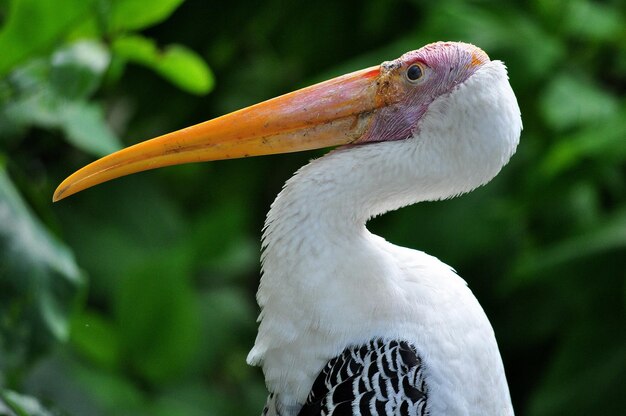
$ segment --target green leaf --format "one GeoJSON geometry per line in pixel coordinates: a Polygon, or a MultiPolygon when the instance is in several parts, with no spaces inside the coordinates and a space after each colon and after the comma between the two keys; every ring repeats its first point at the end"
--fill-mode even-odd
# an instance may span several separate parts
{"type": "MultiPolygon", "coordinates": [[[[27,341],[22,337],[28,337],[30,348],[34,349],[47,343],[50,336],[57,340],[65,341],[69,334],[68,316],[84,283],[83,277],[69,248],[56,239],[32,214],[11,182],[5,170],[0,167],[0,332],[9,343],[9,349],[12,342],[27,341]]],[[[27,353],[37,352],[28,349],[27,353]]]]}
{"type": "Polygon", "coordinates": [[[546,269],[568,264],[578,260],[591,257],[607,251],[626,248],[626,210],[620,210],[601,224],[587,232],[564,241],[549,248],[544,248],[539,251],[528,253],[526,258],[522,258],[515,272],[516,282],[523,284],[534,281],[544,276],[540,272],[546,269]]]}
{"type": "Polygon", "coordinates": [[[46,60],[42,59],[31,60],[31,61],[15,70],[9,77],[7,89],[11,90],[11,97],[2,109],[8,120],[21,127],[28,126],[34,124],[43,126],[54,125],[56,121],[56,116],[53,110],[49,92],[51,88],[47,85],[49,77],[50,68],[46,60]]]}
{"type": "Polygon", "coordinates": [[[22,128],[33,125],[46,128],[57,128],[62,129],[68,141],[82,150],[95,156],[102,156],[122,148],[121,143],[108,126],[100,106],[86,101],[99,85],[108,65],[110,56],[102,44],[92,41],[80,41],[61,49],[47,59],[36,59],[14,71],[9,78],[9,83],[13,88],[14,97],[1,109],[9,121],[22,128]]]}
{"type": "Polygon", "coordinates": [[[123,59],[149,67],[185,91],[196,94],[207,94],[213,87],[214,81],[212,73],[201,57],[191,50],[181,45],[169,45],[163,51],[159,50],[153,40],[138,36],[126,36],[116,40],[113,45],[113,51],[123,59]]]}
{"type": "Polygon", "coordinates": [[[124,30],[135,30],[142,29],[160,22],[164,20],[171,15],[174,11],[185,0],[117,0],[111,2],[109,26],[110,30],[114,32],[124,30]]]}
{"type": "Polygon", "coordinates": [[[623,29],[625,23],[622,14],[616,12],[615,9],[607,5],[591,1],[569,1],[566,7],[564,26],[569,33],[584,38],[600,41],[609,41],[616,40],[623,29]]]}
{"type": "Polygon", "coordinates": [[[92,0],[13,0],[10,5],[8,16],[0,35],[0,77],[4,76],[19,63],[36,54],[44,53],[51,49],[57,41],[85,16],[89,13],[92,4],[92,0]]]}
{"type": "Polygon", "coordinates": [[[188,369],[199,348],[199,306],[189,283],[189,260],[186,253],[178,254],[168,252],[167,256],[156,256],[120,282],[116,309],[125,356],[129,364],[145,378],[155,383],[163,383],[188,369]]]}
{"type": "Polygon", "coordinates": [[[576,415],[590,415],[594,414],[611,415],[621,414],[626,404],[626,399],[622,393],[623,375],[626,371],[625,335],[623,323],[619,316],[603,316],[599,314],[594,317],[592,312],[576,318],[576,325],[560,337],[548,370],[529,400],[527,414],[531,416],[576,415]]]}
{"type": "MultiPolygon", "coordinates": [[[[88,403],[95,402],[95,408],[102,412],[86,412],[82,414],[125,415],[131,415],[140,414],[135,410],[145,406],[146,399],[143,392],[123,373],[104,370],[97,366],[88,366],[81,362],[73,362],[61,361],[61,374],[52,379],[77,383],[70,391],[75,397],[70,396],[75,406],[76,398],[80,398],[88,403]]],[[[58,393],[57,402],[67,399],[68,389],[64,388],[58,393]]]]}
{"type": "Polygon", "coordinates": [[[154,41],[139,35],[118,37],[111,46],[114,53],[130,61],[148,66],[152,66],[160,53],[154,41]]]}
{"type": "Polygon", "coordinates": [[[214,204],[196,220],[192,235],[189,242],[197,253],[200,264],[211,272],[211,281],[215,281],[217,274],[222,274],[229,277],[253,273],[257,270],[260,249],[259,242],[252,240],[245,230],[249,227],[250,213],[246,208],[246,201],[242,198],[231,200],[227,198],[222,198],[214,204]]]}
{"type": "MultiPolygon", "coordinates": [[[[220,391],[216,391],[205,384],[197,382],[193,384],[174,385],[157,399],[148,410],[148,414],[156,416],[174,416],[181,415],[192,416],[215,415],[238,414],[227,411],[231,409],[224,406],[223,402],[232,403],[231,398],[220,391]]],[[[261,404],[258,408],[263,408],[261,404]]],[[[241,408],[236,409],[241,411],[241,408]]]]}
{"type": "Polygon", "coordinates": [[[181,88],[189,92],[197,94],[204,94],[210,91],[213,86],[213,76],[204,62],[201,57],[191,50],[181,45],[169,45],[165,50],[157,68],[159,73],[181,88]]]}
{"type": "Polygon", "coordinates": [[[50,59],[50,83],[55,90],[66,99],[87,98],[92,95],[99,86],[103,76],[110,63],[110,54],[102,43],[94,41],[78,41],[54,52],[50,59]]]}
{"type": "Polygon", "coordinates": [[[107,124],[102,110],[99,106],[86,102],[76,101],[66,105],[59,109],[59,118],[60,126],[63,130],[68,141],[87,153],[97,156],[103,156],[118,150],[122,147],[120,140],[113,133],[107,124]]]}
{"type": "Polygon", "coordinates": [[[605,163],[609,161],[619,161],[626,158],[626,147],[623,140],[626,136],[626,110],[621,113],[611,118],[604,123],[577,130],[575,134],[564,138],[556,143],[545,156],[538,171],[541,178],[552,178],[574,167],[584,159],[595,158],[605,163]]]}
{"type": "Polygon", "coordinates": [[[0,390],[0,415],[7,416],[58,416],[61,414],[57,411],[51,411],[45,408],[36,398],[20,394],[10,390],[0,390]]]}
{"type": "Polygon", "coordinates": [[[549,125],[558,131],[588,123],[596,123],[607,119],[617,114],[619,107],[616,97],[600,88],[588,80],[568,74],[562,74],[555,77],[547,87],[540,102],[544,118],[549,125]]]}
{"type": "MultiPolygon", "coordinates": [[[[245,334],[253,334],[255,314],[254,309],[246,293],[237,289],[229,288],[222,289],[220,288],[204,294],[201,298],[201,315],[203,323],[202,333],[203,337],[202,360],[203,368],[216,369],[223,365],[226,358],[235,352],[231,346],[238,345],[245,340],[245,334]]],[[[235,364],[241,366],[246,366],[244,359],[235,364]]]]}
{"type": "Polygon", "coordinates": [[[90,311],[83,311],[80,315],[74,318],[72,322],[71,339],[72,345],[78,350],[81,355],[100,367],[112,369],[116,367],[119,363],[120,357],[120,345],[117,327],[104,316],[98,313],[90,311]]]}
{"type": "MultiPolygon", "coordinates": [[[[497,7],[493,10],[487,7],[482,7],[474,2],[438,1],[430,18],[429,28],[418,27],[418,36],[425,32],[435,34],[435,38],[459,39],[479,45],[491,55],[496,49],[509,54],[522,69],[525,78],[536,78],[545,74],[550,74],[551,69],[565,54],[566,49],[561,40],[552,35],[551,31],[546,29],[536,20],[517,10],[514,6],[505,8],[497,7]]],[[[415,44],[405,44],[402,49],[407,50],[413,49],[415,44]]],[[[516,68],[511,66],[512,75],[516,68]]]]}

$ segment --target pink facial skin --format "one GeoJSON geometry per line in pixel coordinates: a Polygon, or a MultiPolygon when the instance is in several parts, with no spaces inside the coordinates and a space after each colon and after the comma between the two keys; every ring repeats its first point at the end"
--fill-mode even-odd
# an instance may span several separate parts
{"type": "Polygon", "coordinates": [[[380,67],[377,98],[386,104],[379,110],[365,134],[355,142],[360,143],[401,140],[411,137],[419,127],[419,122],[430,104],[437,98],[453,91],[458,85],[463,83],[483,65],[489,61],[488,56],[480,49],[473,45],[462,43],[437,42],[425,46],[415,51],[408,52],[396,60],[384,62],[380,67]],[[414,65],[419,65],[422,75],[418,80],[410,80],[407,76],[407,70],[414,65]]]}

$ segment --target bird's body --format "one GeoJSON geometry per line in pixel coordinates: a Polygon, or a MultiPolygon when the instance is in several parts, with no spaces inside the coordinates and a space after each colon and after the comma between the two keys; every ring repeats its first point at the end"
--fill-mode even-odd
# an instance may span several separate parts
{"type": "Polygon", "coordinates": [[[515,151],[521,131],[520,112],[503,63],[490,60],[480,49],[464,43],[434,43],[377,67],[350,74],[133,147],[93,163],[70,177],[57,189],[57,199],[99,182],[133,172],[176,163],[311,148],[313,140],[323,145],[348,144],[303,167],[286,184],[269,211],[263,238],[262,277],[257,297],[261,310],[259,332],[247,362],[262,367],[270,394],[265,412],[268,416],[323,415],[356,415],[507,416],[513,413],[503,367],[492,328],[480,305],[463,280],[449,266],[422,252],[396,246],[368,232],[364,224],[372,217],[416,202],[451,198],[485,184],[497,174],[515,151]]]}
{"type": "Polygon", "coordinates": [[[310,163],[289,180],[268,214],[264,238],[263,274],[258,295],[262,311],[258,338],[247,360],[252,364],[262,364],[268,386],[282,416],[295,415],[309,393],[314,380],[329,360],[338,355],[348,346],[365,344],[376,338],[409,342],[415,346],[424,366],[430,415],[512,415],[506,380],[492,329],[481,307],[463,280],[448,266],[425,253],[396,246],[368,232],[364,224],[371,217],[420,201],[448,198],[468,191],[490,180],[514,152],[519,134],[519,113],[502,64],[495,62],[489,71],[477,74],[453,92],[430,105],[415,136],[406,140],[376,143],[365,146],[340,149],[310,163]],[[450,164],[450,148],[455,150],[458,164],[450,164]]]}

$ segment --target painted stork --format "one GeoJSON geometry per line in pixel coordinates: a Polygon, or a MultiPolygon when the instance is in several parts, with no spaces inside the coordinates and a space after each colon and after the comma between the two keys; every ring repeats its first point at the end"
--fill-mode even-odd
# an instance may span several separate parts
{"type": "Polygon", "coordinates": [[[407,205],[457,196],[489,182],[508,161],[517,148],[522,127],[520,111],[502,61],[492,61],[480,48],[466,43],[437,42],[377,66],[332,79],[130,147],[91,163],[66,179],[54,193],[55,201],[97,184],[123,175],[174,164],[289,152],[340,145],[337,149],[303,167],[288,181],[269,210],[263,234],[262,275],[257,297],[261,309],[258,335],[247,362],[262,367],[270,394],[263,415],[462,415],[501,416],[513,414],[507,382],[492,327],[466,283],[449,266],[423,252],[393,245],[366,230],[367,219],[407,205]]]}

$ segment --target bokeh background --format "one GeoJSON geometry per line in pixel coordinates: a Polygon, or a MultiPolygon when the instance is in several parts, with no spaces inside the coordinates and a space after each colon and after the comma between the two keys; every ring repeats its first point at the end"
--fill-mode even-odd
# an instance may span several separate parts
{"type": "Polygon", "coordinates": [[[493,323],[505,363],[516,412],[520,415],[617,415],[626,412],[626,70],[626,8],[623,1],[557,0],[324,1],[82,0],[0,0],[0,415],[254,415],[260,412],[266,393],[260,371],[244,364],[256,331],[259,242],[265,212],[286,179],[300,166],[323,151],[174,167],[127,177],[87,191],[53,205],[50,196],[58,183],[79,167],[118,148],[222,114],[329,77],[376,64],[436,40],[461,40],[479,45],[495,59],[505,60],[522,110],[524,129],[518,153],[491,184],[458,199],[409,207],[371,221],[368,228],[395,243],[424,250],[450,264],[468,281],[493,323]]]}

